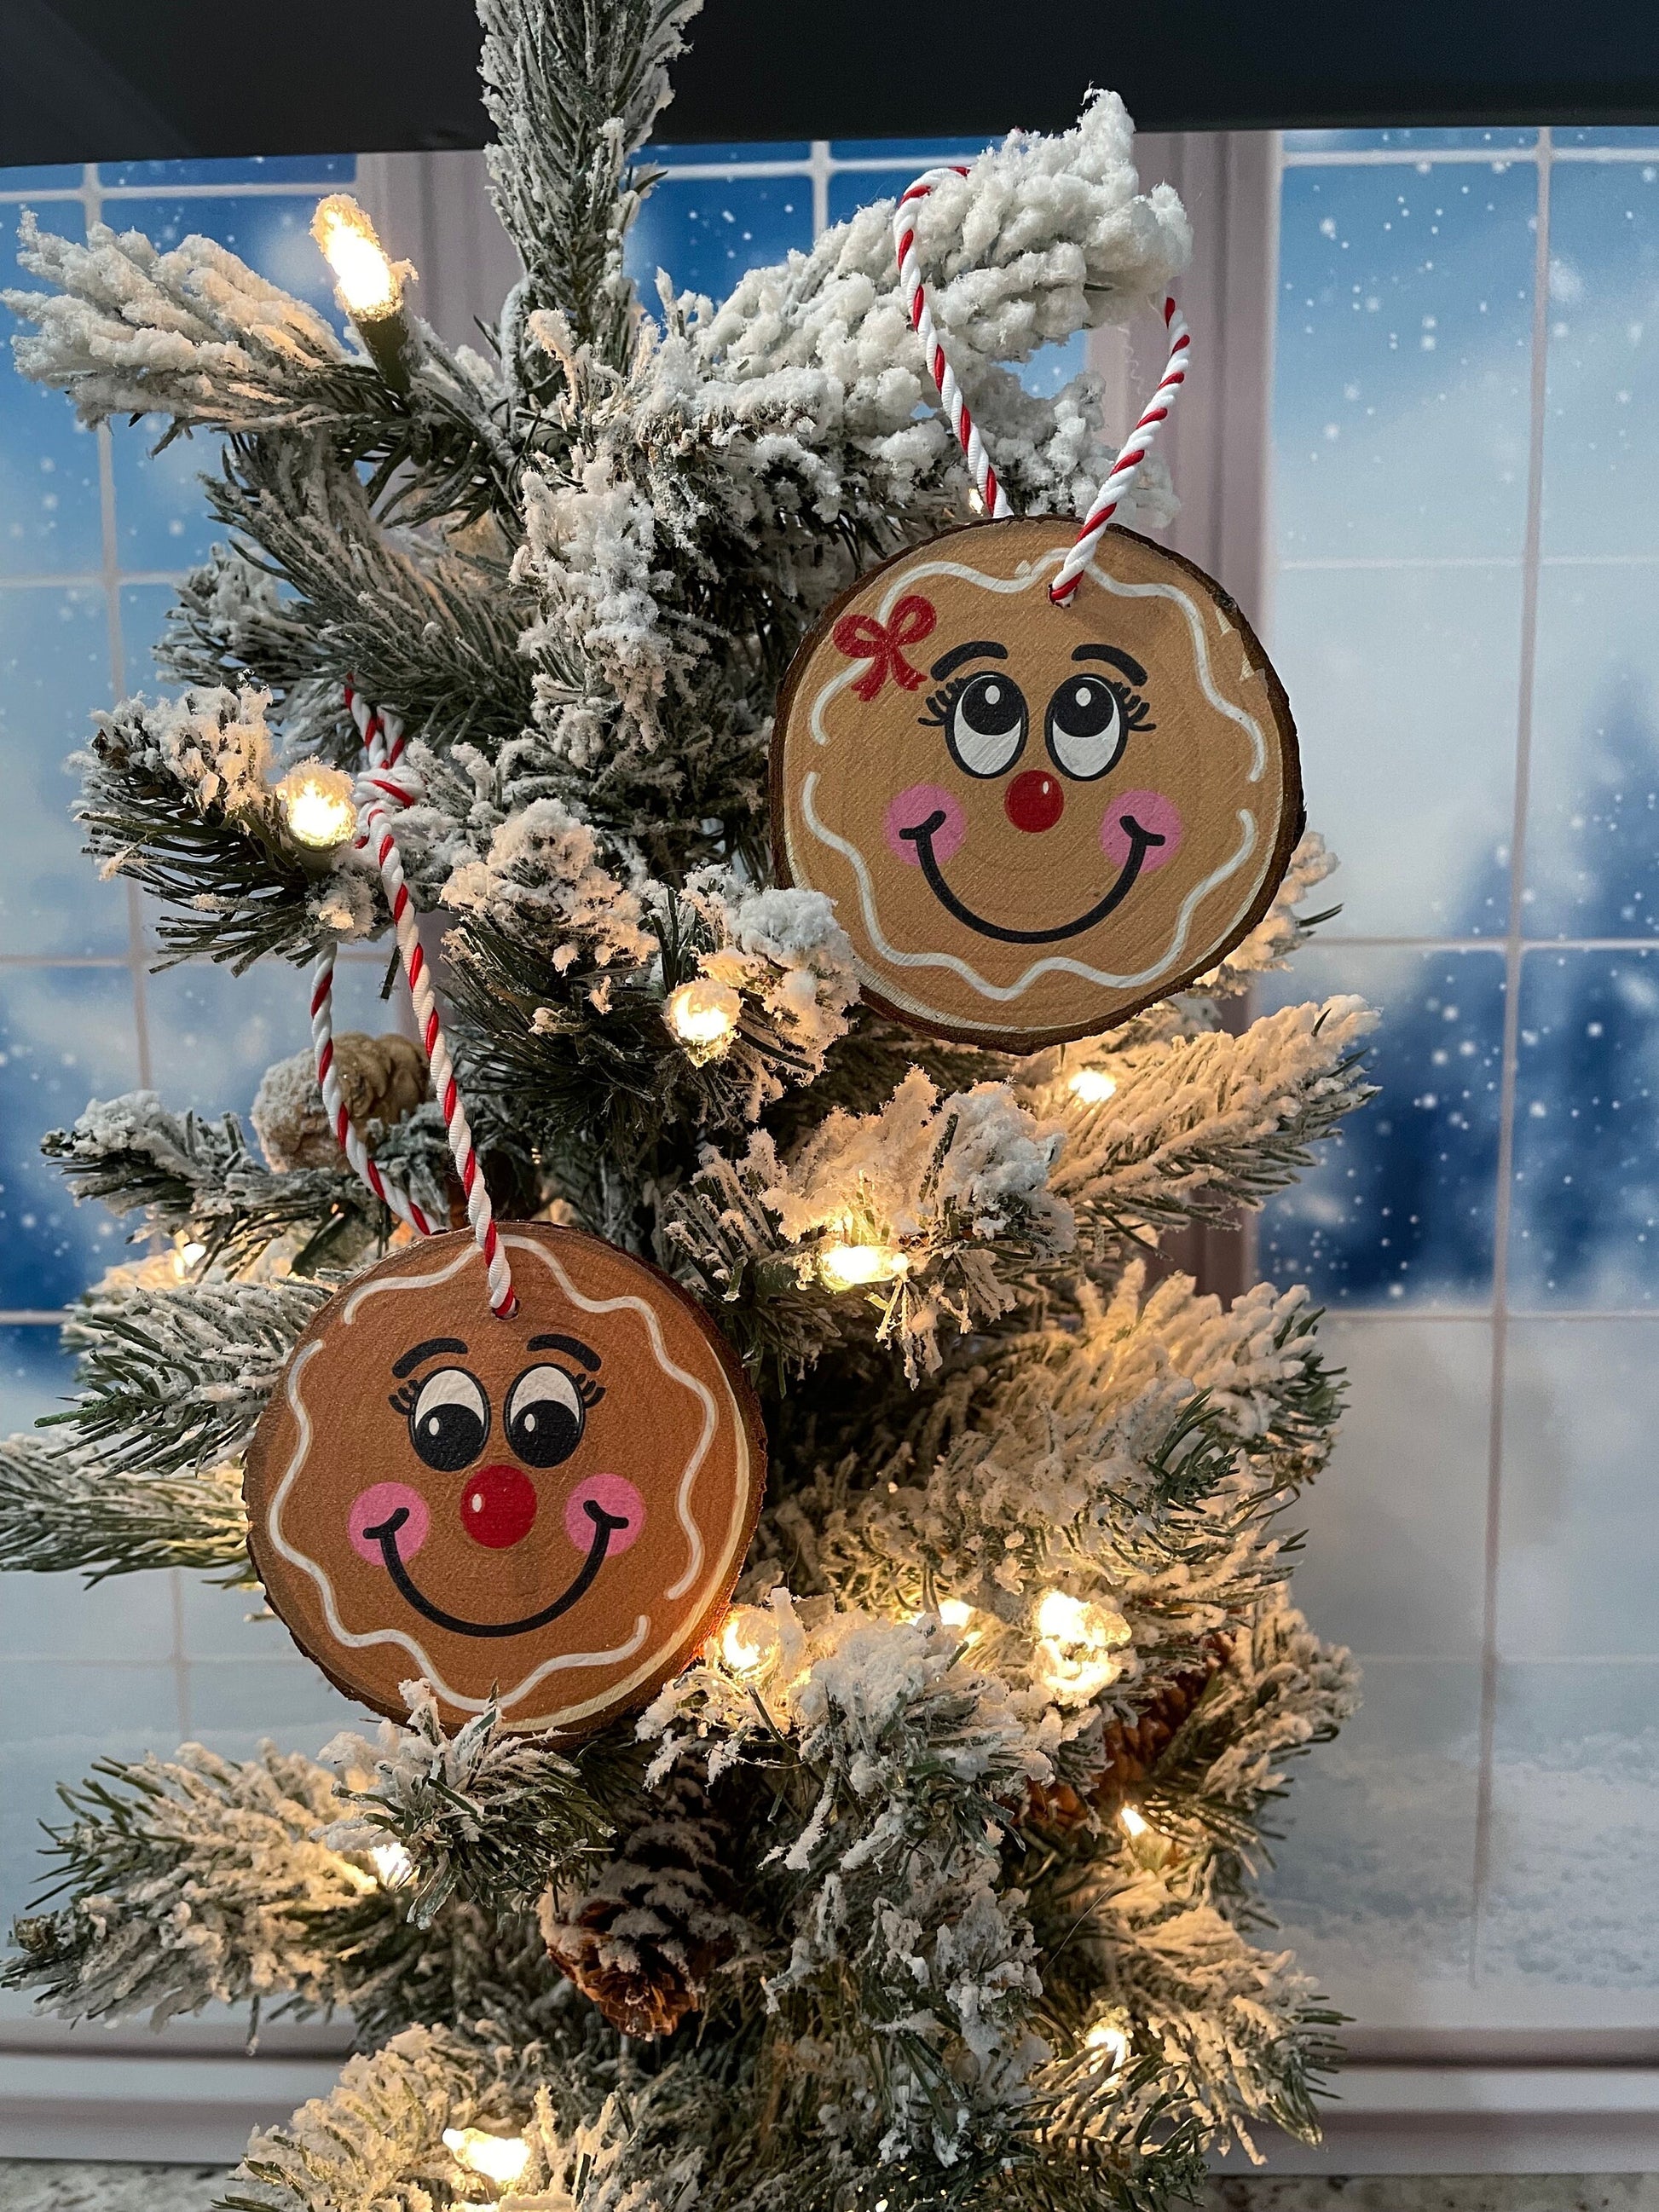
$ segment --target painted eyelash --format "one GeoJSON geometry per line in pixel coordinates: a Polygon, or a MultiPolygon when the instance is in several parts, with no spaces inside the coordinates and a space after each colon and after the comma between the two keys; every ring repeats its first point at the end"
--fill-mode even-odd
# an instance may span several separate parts
{"type": "MultiPolygon", "coordinates": [[[[1102,678],[1117,698],[1127,734],[1157,728],[1147,699],[1129,686],[1109,678],[1102,678]]],[[[969,678],[961,675],[927,696],[925,704],[926,711],[917,718],[920,726],[945,728],[957,701],[969,678]]]]}
{"type": "MultiPolygon", "coordinates": [[[[584,1406],[591,1410],[605,1395],[605,1387],[585,1373],[573,1373],[562,1369],[567,1373],[584,1406]]],[[[420,1382],[411,1378],[390,1395],[388,1401],[392,1409],[405,1418],[411,1413],[419,1394],[420,1382]]]]}
{"type": "Polygon", "coordinates": [[[1152,718],[1150,705],[1145,696],[1127,685],[1107,678],[1108,686],[1117,698],[1123,720],[1126,735],[1139,731],[1154,729],[1158,726],[1152,718]]]}
{"type": "Polygon", "coordinates": [[[944,728],[947,726],[953,708],[969,678],[965,674],[953,678],[939,689],[929,694],[925,702],[926,711],[917,718],[920,726],[944,728]]]}

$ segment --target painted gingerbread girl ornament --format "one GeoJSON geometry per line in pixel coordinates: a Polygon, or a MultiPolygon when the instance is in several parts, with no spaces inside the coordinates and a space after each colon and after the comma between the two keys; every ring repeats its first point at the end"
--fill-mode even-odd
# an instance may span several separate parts
{"type": "Polygon", "coordinates": [[[1284,874],[1304,819],[1295,732],[1285,693],[1251,628],[1220,586],[1190,562],[1110,522],[1187,373],[1188,333],[1169,302],[1171,347],[1164,377],[1081,528],[1060,518],[1014,520],[932,327],[906,206],[932,187],[927,177],[904,198],[896,222],[901,273],[932,369],[992,517],[902,553],[865,576],[830,609],[797,652],[780,701],[772,758],[774,857],[780,879],[829,893],[854,946],[866,1000],[932,1035],[1021,1052],[1103,1031],[1206,972],[1261,919],[1284,874]]]}

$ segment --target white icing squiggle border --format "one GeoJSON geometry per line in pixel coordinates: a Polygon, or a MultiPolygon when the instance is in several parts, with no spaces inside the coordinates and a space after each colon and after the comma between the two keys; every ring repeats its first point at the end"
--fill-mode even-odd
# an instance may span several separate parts
{"type": "Polygon", "coordinates": [[[1066,955],[1049,954],[1036,959],[1015,982],[1004,986],[992,984],[961,957],[941,951],[902,952],[890,944],[875,911],[874,890],[865,860],[858,848],[828,829],[817,817],[812,798],[818,778],[815,770],[802,781],[803,817],[821,841],[846,857],[857,878],[864,923],[871,939],[884,959],[894,966],[945,968],[957,974],[988,1000],[1004,1002],[1021,996],[1034,981],[1048,973],[1069,973],[1092,982],[1116,988],[1136,986],[1153,980],[1176,963],[1185,946],[1194,912],[1209,893],[1225,882],[1249,858],[1257,842],[1255,817],[1247,808],[1237,811],[1242,838],[1237,850],[1189,892],[1178,912],[1170,945],[1152,965],[1133,975],[1101,970],[1066,955]]]}
{"type": "MultiPolygon", "coordinates": [[[[267,1510],[264,1530],[274,1551],[307,1575],[316,1587],[331,1633],[344,1648],[359,1649],[392,1643],[404,1649],[440,1694],[459,1711],[482,1711],[490,1700],[470,1696],[450,1686],[418,1638],[396,1627],[356,1632],[344,1626],[328,1571],[289,1540],[282,1528],[283,1511],[309,1455],[313,1430],[301,1388],[302,1373],[323,1346],[314,1341],[290,1362],[284,1392],[297,1428],[297,1441],[267,1510]]],[[[544,1262],[572,1302],[591,1315],[632,1309],[643,1319],[654,1358],[662,1371],[690,1389],[704,1407],[702,1431],[678,1486],[675,1507],[691,1553],[687,1571],[664,1594],[670,1601],[686,1593],[697,1579],[706,1557],[705,1542],[689,1510],[692,1491],[718,1427],[719,1410],[712,1391],[667,1356],[657,1315],[641,1298],[627,1295],[597,1301],[577,1291],[554,1252],[539,1241],[507,1233],[502,1242],[544,1262]]],[[[567,1727],[616,1702],[648,1678],[685,1632],[684,1619],[627,1677],[581,1702],[514,1721],[514,1726],[567,1727]]],[[[606,1650],[558,1655],[544,1660],[498,1698],[503,1709],[513,1707],[544,1680],[560,1672],[619,1662],[635,1656],[651,1632],[651,1615],[640,1613],[628,1638],[606,1650]]],[[[746,1426],[735,1403],[732,1411],[737,1474],[726,1540],[706,1587],[715,1587],[730,1568],[746,1521],[750,1450],[746,1426]]],[[[450,1261],[422,1273],[361,1284],[345,1295],[341,1325],[349,1327],[365,1300],[382,1293],[434,1287],[477,1261],[470,1244],[450,1261]]]]}
{"type": "MultiPolygon", "coordinates": [[[[1134,988],[1152,982],[1180,964],[1197,908],[1249,860],[1259,842],[1257,817],[1249,808],[1237,811],[1242,836],[1237,848],[1183,901],[1165,950],[1152,964],[1135,974],[1113,974],[1060,953],[1039,957],[1012,985],[995,985],[958,955],[936,951],[902,952],[888,940],[878,914],[873,881],[861,851],[823,823],[813,800],[820,775],[813,769],[802,779],[802,817],[815,838],[845,858],[854,872],[866,933],[884,960],[895,968],[942,968],[955,973],[981,997],[999,1004],[1018,999],[1045,974],[1062,972],[1109,988],[1134,988]]],[[[1093,562],[1085,573],[1118,597],[1164,597],[1180,606],[1192,638],[1200,687],[1212,707],[1247,732],[1252,748],[1249,781],[1259,781],[1265,772],[1267,755],[1265,738],[1258,720],[1220,694],[1215,686],[1202,611],[1191,595],[1171,583],[1123,583],[1093,562]]],[[[889,586],[880,603],[878,619],[888,623],[900,598],[931,576],[953,577],[1000,595],[1026,592],[1064,559],[1066,549],[1058,547],[1011,579],[990,576],[963,562],[942,558],[905,568],[889,586]]],[[[832,675],[814,696],[808,726],[815,743],[824,747],[833,741],[821,718],[827,704],[865,671],[855,659],[832,675]]],[[[1260,885],[1253,879],[1224,927],[1231,930],[1247,913],[1260,885]]],[[[903,994],[914,1012],[929,1012],[923,1001],[903,994]]],[[[872,980],[886,988],[891,980],[877,975],[872,980]]]]}

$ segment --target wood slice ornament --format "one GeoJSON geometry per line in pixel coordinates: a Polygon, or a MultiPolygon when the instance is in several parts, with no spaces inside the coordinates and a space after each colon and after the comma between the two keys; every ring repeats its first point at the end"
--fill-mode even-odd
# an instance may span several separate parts
{"type": "Polygon", "coordinates": [[[692,1300],[659,1271],[583,1232],[536,1224],[499,1228],[518,1295],[511,1318],[499,1316],[472,1237],[444,1233],[393,1253],[330,1300],[297,1343],[253,1438],[244,1482],[252,1558],[270,1602],[299,1645],[346,1693],[397,1718],[406,1710],[399,1685],[418,1674],[432,1683],[447,1723],[455,1726],[496,1698],[510,1728],[574,1737],[645,1700],[684,1664],[720,1619],[752,1531],[764,1486],[765,1452],[760,1408],[723,1336],[692,1300]]]}
{"type": "Polygon", "coordinates": [[[918,210],[964,171],[929,169],[900,197],[892,222],[900,287],[928,370],[989,519],[893,556],[837,599],[798,649],[780,697],[771,754],[773,859],[781,881],[828,893],[853,945],[866,1001],[932,1036],[1021,1053],[1103,1031],[1207,972],[1254,927],[1271,904],[1304,823],[1295,732],[1285,693],[1250,626],[1220,586],[1190,562],[1112,523],[1186,381],[1191,337],[1172,297],[1164,302],[1170,349],[1161,380],[1083,520],[1015,518],[934,324],[916,245],[918,210]]]}
{"type": "Polygon", "coordinates": [[[1104,1030],[1212,968],[1263,916],[1304,823],[1295,732],[1285,695],[1251,628],[1219,586],[1191,563],[1121,527],[1104,532],[1066,601],[1056,605],[1049,590],[1079,532],[1071,520],[1042,518],[975,523],[887,561],[835,603],[799,648],[781,693],[772,752],[774,860],[781,880],[828,893],[853,944],[866,1000],[931,1035],[1021,1053],[1104,1030]]]}

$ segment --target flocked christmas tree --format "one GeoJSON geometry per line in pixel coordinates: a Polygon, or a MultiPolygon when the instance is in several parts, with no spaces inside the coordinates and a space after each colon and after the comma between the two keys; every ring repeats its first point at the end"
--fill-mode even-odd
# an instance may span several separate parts
{"type": "MultiPolygon", "coordinates": [[[[839,2212],[855,2205],[1155,2206],[1194,2187],[1206,2152],[1269,2121],[1308,2136],[1331,2021],[1251,1896],[1285,1761],[1340,1723],[1354,1681],[1289,1601],[1285,1511],[1326,1459],[1340,1402],[1306,1292],[1257,1286],[1225,1306],[1158,1257],[1168,1232],[1260,1203],[1362,1097],[1366,1010],[1346,999],[1225,1027],[1224,1006],[1301,941],[1296,908],[1328,869],[1309,839],[1266,916],[1215,971],[1105,1035],[1021,1058],[927,1039],[863,1006],[830,902],[770,879],[766,761],[779,680],[823,608],[875,562],[972,518],[969,475],[933,396],[893,271],[890,207],[870,208],[727,299],[634,298],[622,258],[689,0],[483,0],[495,201],[526,267],[483,355],[443,347],[366,240],[336,254],[362,347],[207,240],[25,234],[21,364],[95,422],[130,413],[226,439],[210,495],[227,540],[183,587],[161,654],[178,692],[104,715],[81,763],[89,850],[161,900],[167,956],[295,962],[389,931],[384,884],[338,813],[362,754],[346,687],[403,718],[411,794],[397,839],[416,907],[444,910],[444,1018],[497,1217],[577,1224],[671,1273],[725,1334],[764,1409],[769,1487],[730,1616],[650,1705],[557,1746],[486,1711],[454,1730],[417,1682],[405,1718],[310,1760],[271,1750],[240,1766],[191,1747],[66,1789],[51,1906],[18,1923],[10,1979],[66,2018],[180,2014],[215,2001],[352,2014],[362,2045],[333,2096],[253,2141],[229,2201],[335,2209],[520,2197],[590,2212],[839,2212]]],[[[0,1565],[99,1577],[178,1566],[252,1588],[241,1462],[289,1347],[340,1284],[410,1235],[342,1153],[306,1054],[267,1075],[254,1129],[177,1115],[151,1092],[99,1103],[46,1143],[76,1193],[125,1216],[141,1255],[86,1295],[67,1329],[82,1364],[70,1413],[0,1448],[0,1565]]],[[[1012,137],[921,211],[937,319],[1017,512],[1081,515],[1114,458],[1091,379],[1035,398],[1007,364],[1162,299],[1190,243],[1173,192],[1139,193],[1121,104],[1103,95],[1063,137],[1012,137]]],[[[338,1040],[334,1068],[355,1136],[432,1221],[465,1224],[465,1204],[419,1052],[392,1036],[338,1040]]],[[[1136,489],[1142,523],[1168,516],[1167,480],[1148,467],[1136,489]]]]}

